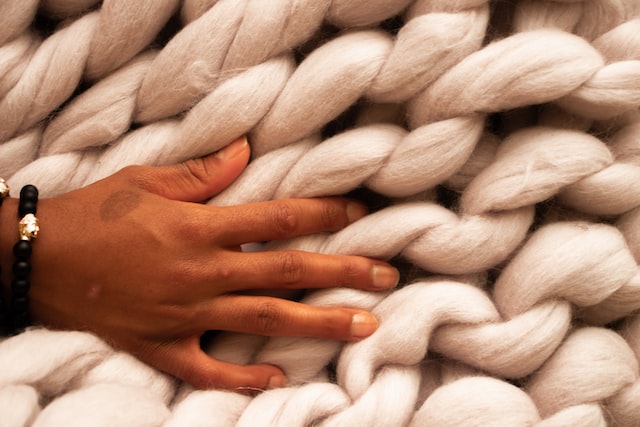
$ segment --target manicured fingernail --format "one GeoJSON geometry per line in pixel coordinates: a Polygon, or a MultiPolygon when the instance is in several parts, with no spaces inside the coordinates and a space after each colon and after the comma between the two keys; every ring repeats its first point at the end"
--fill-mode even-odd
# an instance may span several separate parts
{"type": "Polygon", "coordinates": [[[346,212],[349,223],[352,223],[364,217],[367,213],[366,207],[359,203],[353,202],[349,202],[346,208],[346,212]]]}
{"type": "Polygon", "coordinates": [[[399,271],[395,268],[388,266],[374,265],[371,270],[373,285],[375,288],[382,289],[388,289],[397,286],[400,278],[399,271]]]}
{"type": "Polygon", "coordinates": [[[215,155],[219,158],[223,160],[228,160],[238,155],[243,152],[247,148],[248,144],[247,138],[244,136],[227,145],[215,155]]]}
{"type": "Polygon", "coordinates": [[[377,329],[378,325],[376,318],[372,315],[368,313],[359,313],[352,316],[351,331],[351,335],[355,337],[362,338],[366,337],[372,334],[377,329]]]}
{"type": "Polygon", "coordinates": [[[286,378],[283,376],[274,376],[269,379],[268,387],[269,389],[280,388],[286,386],[287,382],[286,378]]]}

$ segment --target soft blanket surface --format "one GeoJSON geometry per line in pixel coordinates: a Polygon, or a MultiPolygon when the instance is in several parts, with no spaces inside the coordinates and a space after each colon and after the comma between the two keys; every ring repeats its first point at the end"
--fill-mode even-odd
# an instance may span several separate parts
{"type": "Polygon", "coordinates": [[[395,426],[640,426],[640,273],[640,0],[1,0],[0,5],[0,173],[14,189],[31,182],[48,198],[88,184],[131,164],[166,165],[214,152],[241,135],[248,135],[254,158],[234,185],[207,203],[229,205],[289,197],[352,195],[369,203],[371,214],[338,232],[257,246],[257,250],[293,249],[384,258],[399,266],[404,276],[398,290],[381,294],[338,288],[306,293],[303,302],[321,306],[345,306],[372,310],[381,326],[369,339],[349,344],[306,338],[270,338],[224,333],[205,349],[213,357],[237,363],[271,363],[282,367],[289,380],[287,387],[250,396],[222,390],[198,391],[146,365],[88,333],[35,328],[0,342],[0,427],[17,426],[395,426]]]}

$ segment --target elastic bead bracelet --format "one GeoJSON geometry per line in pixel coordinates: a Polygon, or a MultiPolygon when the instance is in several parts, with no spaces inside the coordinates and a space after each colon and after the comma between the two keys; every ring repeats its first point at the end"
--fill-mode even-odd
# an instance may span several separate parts
{"type": "Polygon", "coordinates": [[[6,183],[4,179],[0,178],[0,206],[2,206],[4,198],[8,197],[10,193],[10,189],[8,185],[6,183]]]}
{"type": "MultiPolygon", "coordinates": [[[[4,335],[8,333],[8,326],[9,322],[8,315],[4,299],[4,289],[1,278],[2,276],[2,269],[0,265],[0,335],[4,335]]],[[[8,197],[10,193],[9,187],[4,180],[5,179],[0,178],[0,207],[2,206],[4,198],[8,197]]]]}
{"type": "Polygon", "coordinates": [[[11,302],[11,321],[12,333],[17,333],[21,331],[29,325],[29,298],[28,294],[30,287],[29,277],[31,270],[30,258],[32,251],[32,245],[31,240],[37,238],[39,230],[38,220],[35,216],[37,212],[38,192],[37,188],[32,185],[26,185],[21,190],[18,211],[19,220],[18,228],[20,239],[13,247],[13,252],[15,257],[15,261],[13,265],[13,280],[11,284],[12,297],[11,302]]]}

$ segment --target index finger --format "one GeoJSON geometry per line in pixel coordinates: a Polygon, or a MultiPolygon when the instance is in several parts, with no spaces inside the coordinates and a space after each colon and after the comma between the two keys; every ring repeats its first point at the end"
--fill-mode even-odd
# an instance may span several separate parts
{"type": "Polygon", "coordinates": [[[322,232],[337,231],[366,215],[366,208],[360,203],[344,198],[323,198],[319,199],[287,199],[219,208],[217,222],[224,227],[219,236],[224,244],[235,245],[254,242],[285,239],[301,235],[322,232]]]}

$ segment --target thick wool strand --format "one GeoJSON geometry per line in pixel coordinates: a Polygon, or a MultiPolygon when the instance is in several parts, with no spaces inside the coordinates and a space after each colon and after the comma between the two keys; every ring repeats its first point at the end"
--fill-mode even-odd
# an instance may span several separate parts
{"type": "Polygon", "coordinates": [[[78,332],[51,332],[44,330],[33,330],[18,336],[7,339],[0,343],[0,360],[9,367],[15,365],[15,369],[3,370],[0,374],[0,385],[15,384],[22,384],[37,385],[39,391],[46,395],[55,396],[68,389],[71,384],[91,368],[114,352],[113,350],[95,336],[78,332]],[[25,354],[29,354],[33,363],[28,364],[20,363],[25,354]],[[60,340],[64,340],[66,346],[60,347],[60,340]]]}
{"type": "Polygon", "coordinates": [[[89,14],[75,21],[67,27],[56,32],[45,40],[34,54],[29,64],[16,84],[0,102],[0,115],[3,119],[3,125],[0,129],[0,141],[7,139],[22,131],[28,129],[44,118],[54,109],[63,103],[73,92],[81,78],[94,29],[99,19],[98,14],[89,14]],[[74,45],[74,49],[65,49],[60,46],[74,45]]]}
{"type": "Polygon", "coordinates": [[[9,91],[15,86],[20,79],[25,69],[28,65],[34,53],[41,42],[40,38],[31,32],[26,32],[21,35],[10,42],[0,46],[0,57],[4,59],[0,63],[0,98],[4,98],[9,91]]]}
{"type": "Polygon", "coordinates": [[[169,419],[164,424],[165,427],[226,427],[232,425],[236,425],[239,418],[251,400],[252,399],[248,396],[226,391],[211,390],[209,391],[193,391],[184,399],[178,402],[172,409],[172,413],[169,419]]]}
{"type": "Polygon", "coordinates": [[[638,363],[632,351],[623,339],[612,331],[600,328],[583,328],[574,332],[560,348],[532,378],[527,390],[537,406],[542,416],[546,417],[564,408],[597,401],[603,401],[615,395],[638,378],[638,363]]]}
{"type": "Polygon", "coordinates": [[[59,426],[79,427],[90,425],[98,427],[123,427],[127,426],[146,427],[155,427],[162,424],[169,416],[169,409],[145,389],[118,384],[103,383],[67,393],[52,402],[44,408],[32,426],[36,427],[59,426]]]}
{"type": "Polygon", "coordinates": [[[593,46],[597,48],[609,63],[628,60],[640,59],[640,17],[624,23],[614,28],[601,36],[593,42],[593,46]]]}
{"type": "Polygon", "coordinates": [[[382,365],[391,363],[412,366],[424,359],[428,348],[431,332],[441,324],[456,323],[470,324],[497,321],[499,317],[493,305],[486,295],[475,287],[448,281],[423,281],[407,286],[392,294],[372,310],[381,323],[380,328],[368,339],[357,343],[347,344],[338,361],[338,380],[346,389],[352,398],[358,398],[364,394],[375,378],[375,374],[382,365]],[[410,341],[404,340],[394,331],[403,330],[415,337],[410,341]],[[419,309],[425,301],[433,301],[430,311],[419,309]],[[473,301],[473,304],[461,304],[461,301],[473,301]]]}
{"type": "Polygon", "coordinates": [[[100,0],[40,0],[40,5],[41,9],[51,16],[61,18],[72,17],[88,11],[100,3],[100,0]]]}
{"type": "Polygon", "coordinates": [[[126,0],[105,0],[100,9],[100,19],[96,27],[87,59],[85,75],[89,80],[94,80],[117,68],[126,62],[150,44],[177,8],[179,0],[163,0],[130,2],[126,0]]]}
{"type": "Polygon", "coordinates": [[[339,231],[245,246],[245,250],[268,251],[294,249],[338,255],[371,256],[399,264],[403,274],[399,289],[380,293],[338,288],[307,292],[300,302],[320,307],[348,307],[374,312],[380,328],[370,338],[350,343],[303,337],[272,337],[222,332],[202,349],[212,358],[236,364],[270,363],[282,368],[289,386],[250,396],[231,391],[198,391],[112,348],[92,334],[35,329],[0,341],[0,364],[16,368],[0,371],[0,412],[6,425],[272,426],[453,425],[634,426],[640,417],[640,315],[640,195],[635,184],[640,178],[640,3],[636,0],[525,0],[514,2],[475,0],[284,0],[267,2],[247,0],[104,0],[5,1],[1,7],[0,49],[0,173],[14,189],[32,182],[46,198],[87,185],[131,164],[165,165],[215,152],[242,135],[249,135],[253,157],[240,178],[208,204],[233,205],[293,197],[364,195],[374,212],[339,231]]]}
{"type": "Polygon", "coordinates": [[[570,93],[591,78],[603,65],[602,57],[592,46],[582,39],[563,32],[546,29],[517,34],[493,43],[470,55],[450,70],[410,103],[410,123],[413,127],[429,122],[482,112],[492,112],[555,100],[570,93]]]}
{"type": "Polygon", "coordinates": [[[368,31],[358,31],[334,39],[313,52],[296,70],[269,112],[250,135],[257,145],[256,155],[260,155],[308,136],[317,131],[326,123],[336,117],[365,93],[392,49],[393,43],[390,37],[382,32],[368,31]],[[343,88],[338,94],[332,89],[339,83],[343,88]],[[332,97],[327,97],[327,93],[333,93],[332,97]],[[318,74],[319,69],[324,72],[318,74]]]}
{"type": "Polygon", "coordinates": [[[21,131],[25,130],[44,118],[71,96],[83,75],[88,78],[95,79],[125,63],[148,45],[171,15],[177,4],[177,0],[164,0],[155,2],[130,2],[119,0],[106,1],[101,9],[83,16],[45,40],[34,55],[20,80],[0,103],[0,116],[7,117],[0,131],[0,141],[8,138],[21,131]],[[146,19],[145,14],[151,15],[155,19],[146,19]]]}
{"type": "Polygon", "coordinates": [[[576,182],[585,177],[598,172],[613,163],[613,156],[607,147],[594,137],[584,133],[548,128],[530,128],[513,134],[505,140],[498,150],[496,160],[476,177],[465,190],[461,200],[461,206],[464,212],[475,213],[487,211],[513,209],[543,201],[558,193],[563,187],[576,182]]]}
{"type": "Polygon", "coordinates": [[[265,11],[262,3],[232,0],[221,0],[200,17],[187,26],[162,49],[151,70],[142,83],[137,100],[136,119],[144,123],[175,115],[193,105],[225,79],[225,75],[231,76],[238,71],[249,66],[256,65],[270,57],[282,54],[289,48],[307,39],[320,24],[325,15],[322,6],[298,7],[291,5],[295,1],[279,2],[268,2],[272,19],[268,20],[260,19],[258,28],[243,25],[245,15],[259,17],[265,11]],[[228,61],[226,55],[232,55],[228,61]],[[206,38],[200,36],[206,33],[206,38]]]}
{"type": "Polygon", "coordinates": [[[617,116],[640,106],[640,89],[637,83],[640,79],[640,60],[628,60],[614,63],[606,66],[599,71],[587,82],[575,91],[557,101],[559,105],[569,111],[589,118],[601,120],[607,119],[617,116]]]}
{"type": "Polygon", "coordinates": [[[586,404],[576,405],[563,409],[542,421],[536,424],[536,427],[561,427],[569,425],[573,425],[587,427],[607,427],[608,423],[602,408],[599,404],[591,403],[584,403],[586,404]]]}
{"type": "Polygon", "coordinates": [[[441,387],[429,397],[416,413],[410,426],[415,427],[427,425],[437,427],[470,425],[487,426],[500,426],[509,425],[516,426],[533,425],[541,420],[536,407],[527,394],[513,385],[492,378],[476,377],[468,377],[441,387]],[[464,406],[463,412],[459,409],[464,406]]]}
{"type": "MultiPolygon", "coordinates": [[[[382,425],[404,425],[409,422],[415,410],[415,404],[420,384],[420,372],[418,366],[388,365],[381,368],[364,394],[360,396],[354,404],[344,411],[329,417],[318,425],[323,426],[332,426],[336,425],[347,426],[374,425],[378,423],[382,425]],[[402,389],[402,393],[397,392],[402,389]]],[[[349,393],[352,399],[353,395],[349,393]]]]}
{"type": "Polygon", "coordinates": [[[490,213],[472,216],[459,216],[439,205],[428,203],[406,203],[383,209],[329,237],[319,250],[329,253],[357,254],[386,259],[401,254],[422,268],[436,273],[457,274],[476,273],[504,261],[525,238],[527,231],[533,220],[533,212],[529,207],[502,213],[490,213]],[[381,232],[388,238],[383,241],[371,238],[381,232]]]}
{"type": "Polygon", "coordinates": [[[458,360],[504,378],[522,378],[534,372],[552,355],[564,339],[571,325],[572,311],[568,303],[561,301],[542,302],[524,313],[503,322],[467,325],[445,325],[436,330],[430,343],[431,349],[454,360],[458,360]]]}
{"type": "Polygon", "coordinates": [[[37,127],[8,141],[0,145],[0,175],[8,179],[16,172],[36,159],[38,149],[42,135],[41,129],[37,127]]]}
{"type": "Polygon", "coordinates": [[[640,5],[634,0],[605,0],[601,1],[587,1],[581,2],[583,9],[580,21],[577,24],[575,30],[576,34],[583,37],[588,40],[594,40],[606,32],[619,25],[627,20],[637,16],[640,11],[640,5]]]}
{"type": "MultiPolygon", "coordinates": [[[[607,401],[607,408],[611,421],[619,425],[628,426],[632,426],[640,417],[640,408],[637,404],[637,399],[640,398],[640,379],[636,379],[634,383],[617,394],[607,401]]],[[[624,323],[620,329],[620,333],[627,342],[634,353],[637,360],[640,360],[640,318],[637,314],[628,318],[624,323]]]]}
{"type": "Polygon", "coordinates": [[[580,1],[574,2],[562,2],[542,0],[523,0],[518,3],[514,13],[514,21],[513,25],[516,32],[521,32],[541,29],[542,28],[556,28],[568,32],[573,32],[582,15],[583,7],[580,1]]]}
{"type": "Polygon", "coordinates": [[[142,127],[123,136],[102,151],[75,151],[41,157],[12,176],[10,182],[15,187],[30,182],[39,187],[41,194],[52,196],[89,184],[114,173],[125,166],[133,164],[161,165],[174,163],[213,152],[221,148],[231,140],[240,136],[257,123],[272,103],[280,88],[274,79],[284,82],[291,73],[291,58],[281,57],[252,68],[228,81],[202,101],[200,108],[194,108],[182,121],[172,120],[161,121],[142,127]],[[226,126],[229,116],[237,112],[236,99],[227,95],[236,91],[247,94],[244,107],[248,110],[244,121],[238,119],[235,126],[226,126]],[[209,113],[212,104],[217,106],[214,114],[209,113]],[[254,96],[257,90],[263,93],[261,97],[254,96]]]}
{"type": "Polygon", "coordinates": [[[114,141],[129,130],[135,105],[135,100],[134,96],[155,55],[154,53],[147,53],[139,56],[116,72],[101,80],[76,98],[68,105],[62,111],[47,127],[42,139],[41,155],[48,155],[101,146],[114,141]]]}
{"type": "Polygon", "coordinates": [[[40,410],[39,395],[36,389],[30,386],[20,384],[12,385],[0,386],[0,410],[3,415],[3,426],[10,427],[21,427],[31,425],[39,414],[40,410]]]}
{"type": "Polygon", "coordinates": [[[418,128],[409,134],[400,127],[389,125],[363,126],[331,138],[303,155],[288,172],[275,192],[275,198],[323,196],[346,193],[364,184],[378,193],[395,197],[409,196],[431,188],[453,175],[469,158],[481,135],[483,122],[472,119],[454,119],[418,128]],[[457,141],[454,146],[449,143],[453,140],[457,141]]]}
{"type": "Polygon", "coordinates": [[[372,100],[379,102],[400,102],[408,100],[428,86],[442,74],[469,54],[479,49],[482,43],[489,17],[488,4],[480,8],[474,9],[466,13],[431,13],[413,18],[402,27],[398,33],[394,48],[380,72],[373,82],[369,94],[372,100]]]}
{"type": "Polygon", "coordinates": [[[13,39],[26,30],[30,25],[37,11],[39,0],[4,0],[0,6],[0,46],[13,39]]]}
{"type": "Polygon", "coordinates": [[[593,306],[587,307],[581,310],[580,316],[591,324],[598,325],[604,325],[620,319],[633,313],[640,309],[640,270],[626,283],[607,298],[593,306]]]}
{"type": "Polygon", "coordinates": [[[554,297],[566,299],[580,306],[590,306],[602,301],[632,279],[638,268],[621,234],[613,227],[601,224],[559,222],[545,226],[537,231],[504,270],[496,282],[493,295],[496,305],[505,316],[511,317],[524,312],[538,303],[554,297]]]}

